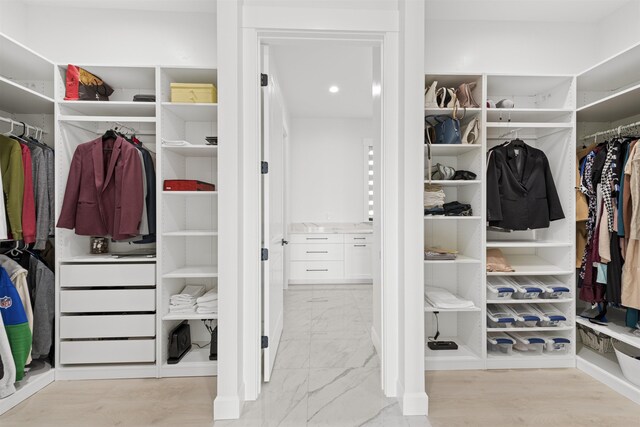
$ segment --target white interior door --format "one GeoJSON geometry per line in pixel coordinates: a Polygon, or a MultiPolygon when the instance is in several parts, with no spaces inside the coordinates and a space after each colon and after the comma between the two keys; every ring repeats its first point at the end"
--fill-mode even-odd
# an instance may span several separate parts
{"type": "Polygon", "coordinates": [[[262,270],[263,322],[263,336],[268,337],[268,345],[263,351],[263,381],[269,381],[274,364],[283,328],[284,276],[284,160],[283,115],[282,102],[279,95],[274,77],[270,73],[275,67],[271,66],[268,46],[262,46],[262,73],[268,75],[268,85],[262,87],[262,160],[268,164],[268,173],[263,174],[262,191],[262,247],[268,250],[268,260],[264,261],[262,270]]]}

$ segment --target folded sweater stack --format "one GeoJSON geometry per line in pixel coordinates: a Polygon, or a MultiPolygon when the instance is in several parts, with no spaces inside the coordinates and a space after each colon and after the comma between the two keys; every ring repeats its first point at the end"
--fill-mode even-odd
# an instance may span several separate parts
{"type": "Polygon", "coordinates": [[[205,291],[205,287],[202,285],[188,285],[178,294],[171,296],[169,310],[170,313],[195,313],[197,309],[196,304],[198,298],[204,295],[205,291]]]}
{"type": "Polygon", "coordinates": [[[218,297],[217,290],[213,289],[197,299],[196,301],[197,307],[197,314],[217,314],[218,310],[218,297]]]}

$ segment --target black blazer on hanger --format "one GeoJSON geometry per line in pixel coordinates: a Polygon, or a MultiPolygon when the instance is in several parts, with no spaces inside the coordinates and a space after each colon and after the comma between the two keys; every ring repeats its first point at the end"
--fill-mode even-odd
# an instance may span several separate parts
{"type": "Polygon", "coordinates": [[[544,152],[520,142],[513,142],[504,146],[495,147],[491,156],[487,168],[487,217],[490,225],[506,229],[520,230],[548,228],[551,221],[565,218],[555,186],[547,158],[544,152]]]}

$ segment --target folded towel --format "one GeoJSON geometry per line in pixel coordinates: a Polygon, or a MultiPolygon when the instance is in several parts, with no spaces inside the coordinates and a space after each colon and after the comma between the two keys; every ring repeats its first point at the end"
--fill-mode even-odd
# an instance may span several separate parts
{"type": "Polygon", "coordinates": [[[195,313],[196,311],[196,306],[185,307],[181,307],[171,306],[169,308],[170,313],[195,313]]]}
{"type": "Polygon", "coordinates": [[[469,308],[476,307],[472,301],[465,300],[445,289],[432,287],[427,287],[425,290],[425,297],[428,302],[436,308],[446,309],[465,308],[469,308]]]}
{"type": "Polygon", "coordinates": [[[199,314],[217,314],[218,312],[217,308],[202,308],[198,307],[197,312],[199,314]]]}
{"type": "Polygon", "coordinates": [[[183,288],[180,294],[171,295],[170,300],[171,304],[177,305],[182,304],[194,304],[198,297],[202,296],[205,292],[205,287],[202,285],[188,285],[183,288]]]}
{"type": "Polygon", "coordinates": [[[197,307],[218,307],[218,301],[208,301],[210,302],[199,303],[198,302],[197,307]]]}
{"type": "Polygon", "coordinates": [[[196,299],[198,304],[209,301],[217,301],[218,297],[217,290],[211,289],[213,290],[210,290],[202,296],[196,299]]]}
{"type": "Polygon", "coordinates": [[[196,304],[195,300],[189,301],[175,301],[171,300],[170,303],[170,305],[175,306],[191,306],[196,305],[196,304]]]}

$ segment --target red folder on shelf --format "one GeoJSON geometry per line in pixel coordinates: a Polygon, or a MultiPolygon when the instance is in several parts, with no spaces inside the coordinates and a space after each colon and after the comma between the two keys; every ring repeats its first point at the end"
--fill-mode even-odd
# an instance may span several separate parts
{"type": "Polygon", "coordinates": [[[167,191],[215,191],[215,185],[213,184],[195,180],[164,180],[164,190],[167,191]]]}

